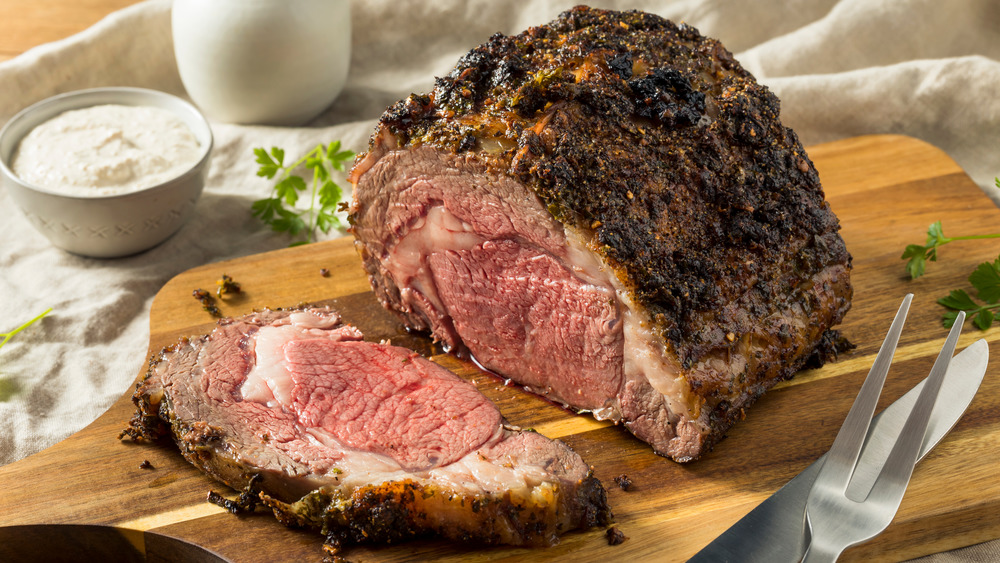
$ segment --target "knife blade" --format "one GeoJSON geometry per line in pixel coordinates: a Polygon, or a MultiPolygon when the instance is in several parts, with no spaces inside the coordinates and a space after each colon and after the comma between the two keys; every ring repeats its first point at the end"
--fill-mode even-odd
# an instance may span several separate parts
{"type": "MultiPolygon", "coordinates": [[[[805,553],[807,541],[803,515],[808,494],[825,458],[825,454],[690,559],[688,563],[751,562],[799,562],[805,553]]],[[[988,363],[988,344],[982,339],[975,342],[953,358],[933,410],[919,455],[920,460],[954,427],[978,391],[988,363]]],[[[865,495],[876,479],[884,460],[900,432],[924,384],[924,379],[874,418],[849,491],[865,495]]]]}

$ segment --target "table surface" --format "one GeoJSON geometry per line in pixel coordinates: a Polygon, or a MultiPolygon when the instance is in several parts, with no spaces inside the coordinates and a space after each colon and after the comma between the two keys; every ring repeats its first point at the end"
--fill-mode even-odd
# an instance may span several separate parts
{"type": "Polygon", "coordinates": [[[137,3],[141,0],[0,0],[0,62],[10,59],[35,46],[65,38],[88,28],[110,13],[130,5],[137,3]]]}

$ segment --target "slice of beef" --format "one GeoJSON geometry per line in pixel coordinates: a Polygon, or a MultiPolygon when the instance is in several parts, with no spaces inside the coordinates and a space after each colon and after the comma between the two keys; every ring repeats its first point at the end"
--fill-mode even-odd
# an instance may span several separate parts
{"type": "Polygon", "coordinates": [[[310,308],[301,310],[263,311],[239,318],[221,320],[211,335],[179,341],[155,359],[132,397],[139,409],[125,433],[139,440],[170,434],[189,462],[235,489],[250,489],[286,524],[314,528],[326,534],[332,551],[345,542],[394,542],[428,534],[492,544],[551,545],[565,531],[609,524],[611,518],[604,489],[580,457],[561,442],[506,425],[498,409],[471,384],[409,350],[384,343],[365,342],[357,328],[340,324],[339,315],[327,309],[310,308]]]}
{"type": "Polygon", "coordinates": [[[350,217],[359,251],[377,297],[412,329],[427,331],[455,351],[471,355],[482,366],[572,408],[621,423],[660,453],[685,462],[705,453],[763,392],[800,369],[822,342],[830,342],[851,301],[850,258],[811,161],[793,131],[780,124],[778,99],[741,67],[721,44],[692,29],[643,12],[617,12],[577,7],[550,23],[513,36],[498,35],[466,54],[429,95],[412,95],[386,110],[351,175],[354,191],[350,217]]]}

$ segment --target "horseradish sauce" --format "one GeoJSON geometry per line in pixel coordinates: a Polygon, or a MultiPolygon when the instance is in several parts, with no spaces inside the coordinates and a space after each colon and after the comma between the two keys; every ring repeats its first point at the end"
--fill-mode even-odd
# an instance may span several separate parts
{"type": "Polygon", "coordinates": [[[26,183],[70,196],[87,197],[114,195],[136,191],[153,186],[181,175],[200,159],[202,150],[190,128],[180,119],[169,111],[156,107],[107,104],[67,111],[37,126],[22,139],[12,160],[12,171],[26,183]]]}

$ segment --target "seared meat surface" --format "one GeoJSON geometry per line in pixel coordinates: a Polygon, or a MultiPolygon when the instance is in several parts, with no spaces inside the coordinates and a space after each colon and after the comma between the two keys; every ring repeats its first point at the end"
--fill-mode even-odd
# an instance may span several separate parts
{"type": "Polygon", "coordinates": [[[550,23],[511,36],[497,35],[468,53],[427,95],[413,95],[388,108],[351,175],[355,188],[350,217],[357,245],[377,296],[411,328],[427,331],[453,349],[473,356],[482,366],[572,408],[620,422],[659,453],[684,462],[703,455],[763,392],[802,368],[851,306],[850,259],[813,165],[794,132],[780,123],[778,99],[740,66],[719,42],[702,36],[695,29],[643,12],[617,12],[577,7],[550,23]]]}
{"type": "Polygon", "coordinates": [[[611,519],[604,489],[580,457],[562,443],[506,425],[499,411],[473,385],[407,349],[363,341],[359,330],[339,323],[339,315],[325,308],[285,311],[265,311],[220,322],[211,335],[180,341],[157,357],[133,396],[138,411],[125,433],[137,440],[170,435],[186,459],[210,475],[245,494],[241,504],[265,503],[284,524],[315,529],[327,536],[327,548],[334,553],[344,544],[360,542],[396,542],[427,535],[491,544],[552,545],[566,531],[606,525],[611,519]]]}

